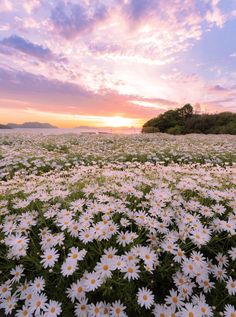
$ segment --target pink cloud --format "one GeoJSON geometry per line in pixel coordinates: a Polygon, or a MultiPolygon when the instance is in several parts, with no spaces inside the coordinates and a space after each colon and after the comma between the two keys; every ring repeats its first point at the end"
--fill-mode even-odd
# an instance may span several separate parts
{"type": "Polygon", "coordinates": [[[30,108],[46,112],[64,113],[82,115],[96,115],[100,116],[119,115],[137,118],[149,117],[157,113],[157,111],[154,106],[153,109],[148,109],[134,104],[129,101],[136,99],[136,96],[123,96],[113,92],[94,93],[74,84],[61,82],[56,80],[49,80],[42,76],[35,76],[31,74],[23,72],[15,72],[11,70],[0,69],[0,77],[2,81],[0,79],[0,89],[1,95],[4,99],[1,103],[1,108],[12,108],[25,109],[30,108]],[[11,101],[6,102],[7,98],[11,101]]]}
{"type": "Polygon", "coordinates": [[[23,7],[24,5],[24,8],[28,14],[31,14],[34,10],[40,6],[40,0],[24,0],[23,7]]]}
{"type": "Polygon", "coordinates": [[[13,8],[12,2],[9,0],[1,0],[0,3],[0,12],[4,12],[11,11],[13,8]]]}
{"type": "Polygon", "coordinates": [[[221,11],[218,5],[219,5],[220,0],[211,0],[211,7],[206,13],[206,21],[214,25],[214,24],[219,27],[222,28],[224,24],[226,21],[226,17],[221,11]]]}

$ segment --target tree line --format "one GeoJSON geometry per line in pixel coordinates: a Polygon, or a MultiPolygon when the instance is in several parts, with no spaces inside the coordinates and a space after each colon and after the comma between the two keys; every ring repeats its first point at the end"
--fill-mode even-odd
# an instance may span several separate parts
{"type": "Polygon", "coordinates": [[[228,112],[224,112],[216,114],[199,114],[195,113],[191,104],[187,104],[180,108],[173,110],[169,110],[155,118],[150,119],[143,125],[142,132],[145,133],[155,133],[160,132],[172,134],[176,135],[181,134],[197,133],[210,134],[236,134],[236,113],[228,112]]]}

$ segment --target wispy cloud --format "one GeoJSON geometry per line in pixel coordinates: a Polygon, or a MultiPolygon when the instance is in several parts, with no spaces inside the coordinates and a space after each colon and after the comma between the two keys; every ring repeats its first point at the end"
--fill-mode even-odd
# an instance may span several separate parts
{"type": "Polygon", "coordinates": [[[22,37],[15,35],[11,35],[10,37],[2,39],[0,42],[0,46],[1,45],[8,47],[8,48],[17,50],[25,54],[33,56],[42,60],[50,60],[54,58],[54,56],[52,52],[49,48],[42,46],[43,45],[33,43],[28,40],[27,40],[22,37]]]}
{"type": "MultiPolygon", "coordinates": [[[[138,97],[135,96],[121,95],[115,92],[107,90],[103,92],[94,93],[94,92],[87,90],[80,85],[56,80],[49,80],[43,76],[37,76],[24,72],[15,72],[15,70],[0,68],[0,91],[2,98],[7,99],[12,98],[20,101],[17,106],[18,109],[34,108],[39,111],[61,113],[66,113],[75,115],[120,116],[138,118],[146,117],[146,118],[155,114],[155,105],[148,112],[143,105],[143,108],[130,102],[138,97]],[[27,101],[26,106],[23,101],[27,101]]],[[[1,107],[15,107],[15,104],[11,102],[7,104],[3,101],[1,107]]]]}
{"type": "Polygon", "coordinates": [[[219,27],[222,28],[227,19],[226,17],[220,9],[219,6],[220,0],[210,0],[210,8],[206,13],[206,21],[214,25],[214,24],[219,27]]]}
{"type": "Polygon", "coordinates": [[[36,8],[40,7],[40,0],[23,0],[23,6],[26,12],[30,15],[36,8]]]}
{"type": "Polygon", "coordinates": [[[4,12],[11,11],[13,7],[13,5],[11,1],[9,0],[1,0],[0,3],[0,12],[4,12]]]}
{"type": "Polygon", "coordinates": [[[88,7],[85,3],[83,5],[79,3],[67,2],[59,0],[56,4],[51,13],[51,19],[54,26],[54,30],[62,36],[67,39],[72,39],[76,37],[82,33],[87,33],[92,31],[99,22],[103,22],[107,17],[108,13],[106,6],[95,1],[90,2],[94,4],[88,7]]]}

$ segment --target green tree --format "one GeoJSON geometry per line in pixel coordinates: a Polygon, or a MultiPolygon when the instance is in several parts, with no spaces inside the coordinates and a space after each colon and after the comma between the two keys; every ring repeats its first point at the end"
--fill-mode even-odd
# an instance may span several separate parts
{"type": "Polygon", "coordinates": [[[142,132],[147,133],[163,132],[173,134],[201,133],[207,134],[212,133],[218,134],[222,133],[231,134],[236,134],[236,113],[226,112],[221,113],[217,114],[201,114],[203,115],[193,113],[193,108],[190,104],[186,104],[181,108],[174,110],[169,110],[155,118],[148,121],[144,124],[142,132]]]}

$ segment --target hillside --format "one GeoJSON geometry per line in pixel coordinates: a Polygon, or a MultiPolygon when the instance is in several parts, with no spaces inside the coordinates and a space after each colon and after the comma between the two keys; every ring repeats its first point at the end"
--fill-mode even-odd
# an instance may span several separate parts
{"type": "Polygon", "coordinates": [[[11,123],[5,124],[7,125],[0,124],[0,129],[6,129],[27,128],[25,129],[41,128],[45,129],[50,128],[56,128],[56,127],[48,123],[32,122],[26,122],[22,124],[11,123]]]}
{"type": "Polygon", "coordinates": [[[142,133],[155,133],[160,132],[178,135],[179,134],[199,133],[208,134],[229,134],[236,135],[236,113],[226,112],[215,114],[195,114],[193,111],[193,107],[189,104],[187,104],[181,108],[174,110],[169,110],[155,118],[151,119],[144,124],[142,129],[142,133]]]}
{"type": "Polygon", "coordinates": [[[0,124],[0,129],[10,129],[10,127],[6,126],[8,125],[0,124]]]}

